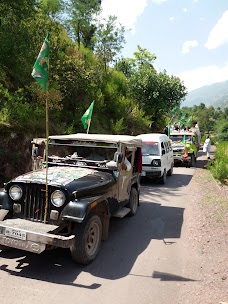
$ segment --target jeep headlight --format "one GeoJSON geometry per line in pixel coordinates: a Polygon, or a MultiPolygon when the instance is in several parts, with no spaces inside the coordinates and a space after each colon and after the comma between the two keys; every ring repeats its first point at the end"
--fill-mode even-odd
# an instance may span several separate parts
{"type": "Polygon", "coordinates": [[[23,192],[21,187],[17,185],[14,185],[10,187],[9,191],[9,195],[11,199],[16,201],[21,199],[22,195],[23,192]]]}
{"type": "Polygon", "coordinates": [[[51,195],[51,200],[52,204],[56,207],[60,207],[63,206],[64,202],[65,204],[66,199],[65,195],[62,191],[58,190],[54,191],[51,195]]]}

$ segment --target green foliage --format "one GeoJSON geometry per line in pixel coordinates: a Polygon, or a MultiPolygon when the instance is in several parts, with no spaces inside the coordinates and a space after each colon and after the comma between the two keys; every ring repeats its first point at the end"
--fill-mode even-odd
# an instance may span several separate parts
{"type": "Polygon", "coordinates": [[[66,12],[69,17],[67,21],[67,24],[69,28],[71,33],[77,42],[78,48],[80,48],[82,43],[83,45],[92,49],[93,49],[93,39],[96,29],[94,18],[100,11],[101,7],[101,0],[92,0],[88,1],[80,0],[71,0],[65,1],[66,7],[66,12]]]}
{"type": "Polygon", "coordinates": [[[2,108],[4,109],[0,110],[0,124],[4,124],[8,125],[9,124],[10,116],[9,110],[6,108],[2,108]]]}
{"type": "Polygon", "coordinates": [[[126,128],[126,125],[124,125],[124,117],[120,118],[120,119],[115,121],[115,123],[112,119],[111,121],[112,133],[115,134],[123,134],[126,128]]]}
{"type": "Polygon", "coordinates": [[[57,18],[59,15],[64,9],[64,4],[63,0],[40,0],[39,5],[39,6],[45,14],[51,17],[52,18],[57,18]]]}
{"type": "MultiPolygon", "coordinates": [[[[217,133],[220,139],[221,136],[221,140],[222,139],[224,135],[226,139],[226,122],[228,119],[228,113],[227,108],[224,108],[224,110],[219,109],[221,108],[215,109],[215,108],[211,106],[208,108],[204,105],[206,104],[201,103],[198,107],[196,105],[191,108],[187,107],[183,107],[181,110],[182,115],[184,112],[188,118],[189,117],[191,116],[193,120],[196,120],[199,126],[202,133],[217,133]]],[[[179,113],[179,118],[181,114],[179,113]]]]}
{"type": "Polygon", "coordinates": [[[105,72],[107,70],[107,66],[114,61],[115,58],[123,47],[123,44],[125,41],[124,35],[125,31],[124,27],[121,25],[117,26],[117,17],[115,16],[109,16],[107,20],[103,19],[101,23],[100,21],[97,26],[97,30],[96,31],[94,41],[95,39],[95,50],[96,54],[102,58],[104,63],[105,68],[105,72]]]}
{"type": "Polygon", "coordinates": [[[224,181],[227,180],[228,176],[228,141],[223,141],[225,142],[220,142],[217,146],[215,153],[215,159],[212,164],[213,165],[209,166],[210,169],[212,173],[215,178],[222,182],[226,182],[224,181]]]}
{"type": "Polygon", "coordinates": [[[134,98],[147,115],[152,116],[152,128],[157,129],[161,127],[161,121],[164,127],[166,113],[172,110],[175,107],[180,105],[181,101],[185,96],[187,92],[185,87],[178,77],[168,75],[166,71],[158,73],[153,66],[153,61],[157,58],[144,49],[143,49],[138,46],[138,52],[134,52],[135,59],[130,61],[124,61],[122,67],[120,64],[119,68],[123,68],[127,64],[128,79],[130,95],[133,100],[134,98]]]}
{"type": "Polygon", "coordinates": [[[218,131],[217,140],[220,141],[228,141],[228,120],[226,119],[221,119],[217,125],[217,133],[218,131]]]}
{"type": "Polygon", "coordinates": [[[0,120],[2,124],[11,125],[39,134],[45,131],[45,109],[46,98],[48,98],[49,112],[49,125],[51,134],[55,133],[84,132],[80,119],[83,114],[94,99],[95,103],[90,132],[135,134],[150,131],[149,126],[153,122],[159,129],[165,122],[165,113],[164,108],[168,108],[179,103],[179,95],[174,91],[180,89],[178,80],[163,73],[157,73],[153,66],[156,56],[139,47],[133,58],[122,60],[122,66],[117,64],[115,69],[110,67],[118,56],[124,42],[124,29],[121,25],[117,25],[116,17],[112,16],[102,23],[95,22],[94,16],[100,11],[101,0],[92,0],[88,2],[75,0],[44,0],[40,1],[26,0],[21,0],[18,7],[17,1],[5,0],[0,3],[0,12],[2,12],[0,38],[0,120]],[[48,96],[45,95],[31,76],[31,71],[40,48],[48,31],[50,32],[50,59],[48,89],[48,96]],[[64,8],[68,15],[70,28],[62,25],[65,21],[66,15],[63,16],[64,8]],[[80,50],[75,44],[71,36],[80,39],[80,50]],[[72,36],[67,35],[68,30],[72,36]]]}

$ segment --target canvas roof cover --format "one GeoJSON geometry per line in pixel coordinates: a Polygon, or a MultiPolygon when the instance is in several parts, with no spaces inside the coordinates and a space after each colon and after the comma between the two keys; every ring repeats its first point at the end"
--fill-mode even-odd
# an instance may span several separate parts
{"type": "Polygon", "coordinates": [[[100,134],[93,134],[79,133],[75,133],[77,134],[63,135],[57,135],[49,136],[49,139],[58,140],[71,140],[88,141],[99,142],[112,143],[116,144],[119,143],[123,143],[127,145],[138,146],[136,147],[141,147],[142,143],[142,140],[134,136],[126,135],[120,135],[100,134]]]}

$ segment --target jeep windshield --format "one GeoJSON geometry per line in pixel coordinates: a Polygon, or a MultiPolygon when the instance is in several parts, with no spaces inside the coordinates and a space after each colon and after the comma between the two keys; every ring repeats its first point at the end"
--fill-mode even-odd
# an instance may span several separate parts
{"type": "Polygon", "coordinates": [[[95,162],[107,162],[113,159],[114,155],[118,148],[111,146],[104,146],[98,145],[100,146],[92,145],[73,145],[53,144],[49,145],[48,157],[50,162],[59,163],[73,163],[77,162],[77,165],[83,165],[81,166],[89,165],[95,162]]]}
{"type": "Polygon", "coordinates": [[[142,154],[143,156],[154,155],[159,155],[159,147],[158,142],[152,142],[146,141],[148,142],[143,142],[142,145],[142,154]]]}
{"type": "Polygon", "coordinates": [[[192,141],[192,135],[188,135],[182,134],[184,135],[177,134],[179,135],[170,135],[170,140],[171,138],[172,142],[181,142],[188,141],[192,141]]]}

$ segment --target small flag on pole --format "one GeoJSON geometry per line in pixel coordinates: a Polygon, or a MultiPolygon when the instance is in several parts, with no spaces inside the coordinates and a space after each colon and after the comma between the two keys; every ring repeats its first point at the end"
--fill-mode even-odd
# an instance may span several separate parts
{"type": "Polygon", "coordinates": [[[86,130],[88,131],[91,121],[94,104],[94,100],[89,107],[81,118],[81,121],[84,127],[84,129],[88,129],[86,130]]]}
{"type": "Polygon", "coordinates": [[[193,122],[192,116],[190,116],[186,123],[187,126],[192,125],[192,121],[193,122]]]}
{"type": "Polygon", "coordinates": [[[48,75],[49,55],[49,33],[48,33],[44,41],[39,54],[33,68],[32,74],[31,74],[34,79],[38,82],[43,91],[46,91],[46,88],[48,79],[48,75]]]}

